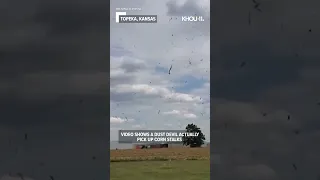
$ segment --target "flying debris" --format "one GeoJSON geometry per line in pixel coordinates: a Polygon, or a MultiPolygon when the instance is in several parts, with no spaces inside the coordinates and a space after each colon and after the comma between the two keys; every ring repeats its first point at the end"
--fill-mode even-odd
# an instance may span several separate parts
{"type": "Polygon", "coordinates": [[[300,131],[298,130],[294,130],[294,132],[296,135],[300,134],[300,131]]]}
{"type": "Polygon", "coordinates": [[[160,109],[158,112],[159,115],[160,111],[160,109]]]}
{"type": "Polygon", "coordinates": [[[240,65],[240,67],[244,67],[246,64],[246,62],[242,62],[240,65]]]}
{"type": "Polygon", "coordinates": [[[24,138],[26,141],[28,139],[28,135],[29,134],[25,133],[24,138]]]}
{"type": "Polygon", "coordinates": [[[54,177],[50,175],[51,176],[49,176],[51,180],[54,180],[54,177]]]}
{"type": "Polygon", "coordinates": [[[189,65],[192,65],[192,63],[193,62],[189,61],[189,65]]]}
{"type": "Polygon", "coordinates": [[[265,116],[268,114],[266,113],[261,114],[264,116],[265,116]]]}
{"type": "Polygon", "coordinates": [[[251,152],[251,156],[254,157],[256,154],[257,153],[256,150],[252,150],[251,152]]]}
{"type": "Polygon", "coordinates": [[[17,173],[17,175],[22,179],[20,180],[24,180],[25,179],[23,174],[21,173],[17,173]]]}
{"type": "Polygon", "coordinates": [[[255,4],[255,9],[260,12],[262,12],[262,11],[258,6],[261,4],[257,4],[256,6],[255,4]]]}
{"type": "Polygon", "coordinates": [[[260,12],[262,12],[260,8],[259,9],[260,3],[255,0],[252,0],[254,4],[254,9],[255,9],[260,12]]]}
{"type": "Polygon", "coordinates": [[[172,16],[169,20],[170,22],[172,20],[172,16]]]}
{"type": "Polygon", "coordinates": [[[39,165],[40,166],[45,166],[45,163],[44,162],[40,162],[39,165]]]}
{"type": "Polygon", "coordinates": [[[290,120],[291,118],[291,116],[289,114],[287,117],[287,120],[290,120]]]}
{"type": "Polygon", "coordinates": [[[169,69],[169,73],[168,71],[169,75],[171,74],[172,66],[172,64],[169,69]]]}
{"type": "Polygon", "coordinates": [[[97,157],[93,156],[92,159],[95,160],[96,158],[97,157]]]}
{"type": "Polygon", "coordinates": [[[312,29],[309,29],[309,32],[312,32],[312,29]]]}
{"type": "Polygon", "coordinates": [[[295,171],[297,171],[297,167],[293,162],[292,165],[295,171]]]}

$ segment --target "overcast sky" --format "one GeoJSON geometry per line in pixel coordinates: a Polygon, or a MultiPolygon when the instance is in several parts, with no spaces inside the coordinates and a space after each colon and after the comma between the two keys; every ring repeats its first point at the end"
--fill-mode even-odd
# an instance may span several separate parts
{"type": "Polygon", "coordinates": [[[301,1],[295,0],[291,1],[283,0],[259,0],[261,12],[254,9],[255,4],[251,1],[225,0],[216,0],[211,2],[213,7],[211,17],[212,28],[211,37],[211,92],[213,96],[211,100],[213,108],[211,118],[211,138],[212,150],[221,155],[220,160],[221,164],[212,166],[213,170],[213,179],[261,180],[306,179],[319,179],[319,163],[320,159],[319,150],[320,130],[320,108],[318,104],[320,100],[320,88],[319,33],[320,27],[318,22],[320,15],[318,10],[319,3],[313,0],[301,1]],[[246,65],[241,68],[240,64],[245,61],[246,65]],[[251,23],[249,26],[249,12],[251,17],[251,23]]]}
{"type": "MultiPolygon", "coordinates": [[[[98,0],[92,1],[73,1],[57,0],[50,2],[5,0],[0,3],[0,39],[0,178],[3,174],[20,172],[33,179],[48,179],[50,174],[60,180],[79,179],[107,179],[107,143],[109,139],[109,122],[112,129],[110,138],[117,139],[112,132],[118,128],[161,128],[171,124],[173,129],[179,127],[179,123],[194,122],[202,128],[208,138],[209,75],[208,71],[211,64],[211,101],[213,108],[210,124],[212,150],[221,155],[219,164],[213,166],[213,178],[220,179],[270,180],[315,179],[319,177],[320,146],[319,119],[320,83],[319,44],[319,6],[315,0],[261,0],[261,12],[254,10],[252,1],[224,0],[212,1],[211,63],[208,58],[209,40],[208,23],[193,27],[173,20],[169,22],[170,16],[188,12],[196,12],[207,16],[207,10],[199,6],[207,7],[208,2],[186,3],[139,1],[116,1],[122,4],[112,4],[111,11],[118,7],[141,7],[144,14],[158,14],[159,23],[139,25],[111,24],[111,78],[110,90],[107,77],[109,69],[108,55],[105,51],[108,45],[107,2],[98,0]],[[111,117],[105,110],[109,108],[107,100],[109,89],[111,93],[111,117]],[[173,66],[171,75],[166,72],[171,65],[173,66]],[[242,61],[246,61],[246,66],[239,68],[242,61]],[[28,141],[24,140],[24,133],[28,133],[28,141]],[[247,24],[250,10],[251,25],[247,24]],[[187,118],[193,113],[197,118],[187,118]],[[130,122],[124,122],[126,116],[130,122]],[[93,161],[92,156],[98,157],[93,161]]],[[[11,177],[3,175],[3,179],[11,177]]]]}
{"type": "Polygon", "coordinates": [[[150,130],[155,129],[161,130],[170,129],[176,130],[185,128],[187,124],[192,123],[198,125],[206,136],[206,140],[210,141],[209,125],[210,107],[210,99],[209,95],[210,85],[210,33],[209,12],[210,8],[209,0],[191,1],[176,1],[172,0],[160,1],[134,0],[136,1],[121,0],[117,1],[115,0],[111,2],[111,41],[110,74],[111,78],[110,83],[110,114],[111,140],[117,140],[118,129],[146,129],[150,130]],[[115,16],[116,8],[141,8],[141,11],[127,11],[127,14],[158,15],[158,23],[154,24],[120,24],[115,22],[115,16]],[[205,17],[205,22],[181,22],[181,15],[201,15],[205,17]],[[169,73],[170,65],[172,67],[170,75],[169,73]]]}
{"type": "MultiPolygon", "coordinates": [[[[50,179],[49,174],[60,180],[81,179],[107,179],[107,143],[109,139],[108,131],[109,127],[108,116],[108,93],[109,89],[108,76],[109,67],[108,56],[108,20],[107,1],[94,0],[96,1],[58,0],[41,2],[36,0],[26,1],[6,0],[0,2],[0,59],[0,177],[10,172],[16,177],[15,173],[21,173],[33,179],[50,179]],[[24,139],[24,133],[28,133],[28,140],[24,139]],[[92,160],[92,156],[96,156],[96,160],[92,160]]],[[[3,179],[11,177],[5,175],[3,179]]]]}

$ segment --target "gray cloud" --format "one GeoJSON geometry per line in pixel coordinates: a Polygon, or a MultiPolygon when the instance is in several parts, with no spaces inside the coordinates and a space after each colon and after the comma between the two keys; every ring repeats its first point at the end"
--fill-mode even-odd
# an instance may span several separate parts
{"type": "Polygon", "coordinates": [[[319,161],[317,150],[319,146],[312,141],[318,138],[319,124],[319,84],[320,61],[316,60],[319,56],[315,49],[319,26],[315,20],[320,14],[313,11],[317,3],[311,0],[307,2],[262,0],[261,5],[262,12],[254,11],[252,1],[243,2],[228,0],[226,1],[214,1],[212,5],[212,16],[211,21],[213,29],[211,45],[211,71],[212,75],[211,90],[213,106],[211,125],[211,142],[215,142],[214,150],[221,155],[221,164],[214,166],[213,178],[242,179],[316,179],[318,175],[317,165],[319,161]],[[259,167],[270,173],[262,173],[254,174],[253,171],[258,171],[259,167]],[[251,25],[248,24],[248,16],[250,10],[251,16],[251,25]],[[240,67],[241,62],[246,62],[246,66],[240,67]],[[298,170],[294,170],[292,163],[296,166],[298,170]]]}
{"type": "MultiPolygon", "coordinates": [[[[103,68],[108,66],[109,62],[105,61],[107,44],[108,38],[105,34],[108,30],[108,26],[104,25],[108,17],[108,13],[104,11],[107,4],[100,2],[95,2],[91,3],[85,2],[76,2],[70,1],[67,3],[57,1],[46,4],[34,1],[24,6],[24,9],[19,8],[15,8],[1,17],[8,17],[8,19],[3,19],[3,23],[9,23],[0,32],[4,38],[0,43],[1,51],[0,55],[3,63],[6,63],[0,67],[2,74],[21,74],[29,72],[42,71],[67,71],[71,70],[78,71],[107,71],[103,68]]],[[[3,2],[3,7],[14,7],[15,4],[3,2]]]]}
{"type": "Polygon", "coordinates": [[[0,20],[3,28],[0,29],[0,70],[1,74],[0,83],[0,150],[0,176],[6,173],[22,173],[34,179],[48,179],[50,174],[58,179],[107,179],[107,155],[105,151],[109,135],[108,131],[109,127],[107,111],[109,107],[107,102],[109,87],[108,71],[110,67],[107,54],[108,42],[108,23],[109,14],[107,10],[108,3],[100,1],[54,1],[45,3],[34,0],[27,3],[15,1],[2,1],[0,6],[2,10],[0,20]],[[28,133],[28,140],[24,140],[24,133],[28,133]],[[92,156],[97,156],[96,160],[92,160],[92,156]],[[80,174],[79,169],[84,169],[80,174]]]}
{"type": "Polygon", "coordinates": [[[172,0],[168,2],[167,1],[167,5],[166,3],[168,9],[167,14],[170,16],[180,16],[189,15],[193,15],[202,16],[200,15],[206,16],[206,15],[202,9],[201,8],[201,7],[196,4],[196,1],[191,0],[187,0],[184,4],[180,5],[179,5],[178,1],[172,0]]]}
{"type": "Polygon", "coordinates": [[[125,70],[125,72],[129,73],[136,72],[138,71],[146,68],[146,65],[143,63],[134,63],[126,62],[124,63],[119,67],[125,70]]]}

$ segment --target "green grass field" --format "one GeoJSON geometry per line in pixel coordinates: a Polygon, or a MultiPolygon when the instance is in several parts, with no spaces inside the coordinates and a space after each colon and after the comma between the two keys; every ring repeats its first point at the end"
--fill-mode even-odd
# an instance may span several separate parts
{"type": "Polygon", "coordinates": [[[210,180],[210,160],[175,160],[173,161],[147,161],[125,162],[110,162],[110,174],[111,180],[210,180]]]}

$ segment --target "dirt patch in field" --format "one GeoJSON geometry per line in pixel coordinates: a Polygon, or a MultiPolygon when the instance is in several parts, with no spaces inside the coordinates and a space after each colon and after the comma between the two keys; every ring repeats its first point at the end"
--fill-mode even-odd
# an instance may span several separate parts
{"type": "Polygon", "coordinates": [[[110,161],[112,162],[129,161],[134,161],[155,160],[206,160],[210,159],[210,148],[205,147],[207,148],[166,148],[144,149],[135,149],[115,150],[111,150],[110,153],[110,161]]]}

